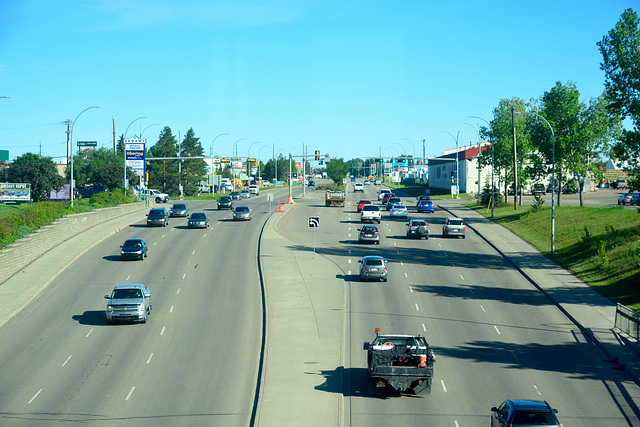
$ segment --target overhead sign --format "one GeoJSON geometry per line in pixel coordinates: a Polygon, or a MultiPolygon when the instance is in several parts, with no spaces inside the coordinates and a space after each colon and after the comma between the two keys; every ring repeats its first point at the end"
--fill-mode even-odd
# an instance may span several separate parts
{"type": "Polygon", "coordinates": [[[78,148],[79,147],[96,147],[97,145],[97,141],[77,141],[78,148]]]}
{"type": "Polygon", "coordinates": [[[146,156],[145,149],[146,139],[142,139],[135,137],[124,140],[125,144],[125,164],[139,177],[145,177],[145,157],[146,156]]]}
{"type": "Polygon", "coordinates": [[[308,227],[311,228],[315,228],[319,227],[319,217],[309,217],[308,220],[308,227]]]}
{"type": "Polygon", "coordinates": [[[31,199],[31,183],[0,183],[0,203],[20,203],[24,202],[28,203],[31,199]]]}
{"type": "Polygon", "coordinates": [[[255,163],[256,161],[256,159],[254,158],[247,158],[247,162],[251,163],[255,163]]]}

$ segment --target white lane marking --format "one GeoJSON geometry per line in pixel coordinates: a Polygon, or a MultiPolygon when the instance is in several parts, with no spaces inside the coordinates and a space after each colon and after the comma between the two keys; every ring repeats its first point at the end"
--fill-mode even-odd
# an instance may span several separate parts
{"type": "Polygon", "coordinates": [[[441,380],[441,384],[445,393],[447,393],[447,390],[445,384],[443,380],[441,380]]]}
{"type": "Polygon", "coordinates": [[[517,362],[519,361],[517,357],[513,351],[510,351],[512,355],[517,362]]]}
{"type": "Polygon", "coordinates": [[[186,273],[184,273],[182,278],[185,279],[186,275],[186,273]]]}
{"type": "Polygon", "coordinates": [[[40,389],[31,399],[28,403],[32,403],[32,401],[36,399],[36,398],[43,390],[44,389],[40,389]]]}
{"type": "Polygon", "coordinates": [[[350,227],[348,227],[348,231],[351,231],[352,228],[350,227]]]}
{"type": "Polygon", "coordinates": [[[350,259],[348,259],[348,263],[351,264],[352,260],[350,259]]]}
{"type": "Polygon", "coordinates": [[[422,323],[422,327],[424,332],[426,332],[426,325],[425,327],[424,323],[422,323]]]}
{"type": "Polygon", "coordinates": [[[351,237],[351,233],[350,234],[349,232],[348,237],[351,237]]]}
{"type": "Polygon", "coordinates": [[[203,238],[207,236],[206,232],[203,236],[203,238]]]}
{"type": "Polygon", "coordinates": [[[165,234],[166,235],[162,235],[161,238],[163,238],[167,235],[165,234]]]}
{"type": "Polygon", "coordinates": [[[494,325],[494,327],[498,334],[502,334],[501,333],[497,327],[497,326],[494,325]]]}
{"type": "Polygon", "coordinates": [[[151,353],[146,363],[149,364],[154,354],[155,353],[151,353]]]}
{"type": "Polygon", "coordinates": [[[411,286],[409,286],[409,289],[412,294],[413,292],[413,290],[411,286]]]}
{"type": "Polygon", "coordinates": [[[406,278],[408,278],[408,276],[406,272],[404,273],[406,278]]]}
{"type": "Polygon", "coordinates": [[[542,394],[538,388],[534,383],[533,386],[534,387],[538,394],[539,395],[541,396],[542,394]]]}
{"type": "Polygon", "coordinates": [[[195,255],[196,251],[194,250],[192,253],[192,255],[195,255]]]}
{"type": "Polygon", "coordinates": [[[445,256],[448,257],[448,253],[446,252],[444,252],[445,256]]]}
{"type": "Polygon", "coordinates": [[[458,421],[456,420],[454,420],[455,427],[459,427],[458,421]]]}
{"type": "Polygon", "coordinates": [[[177,293],[177,296],[180,292],[180,287],[179,289],[178,287],[176,295],[177,293]]]}
{"type": "Polygon", "coordinates": [[[349,248],[348,253],[351,254],[352,252],[351,248],[350,250],[349,248]]]}
{"type": "Polygon", "coordinates": [[[474,294],[474,293],[472,289],[469,289],[470,292],[473,296],[474,294]]]}
{"type": "Polygon", "coordinates": [[[482,304],[480,306],[484,313],[485,312],[486,314],[486,311],[482,304]]]}
{"type": "Polygon", "coordinates": [[[127,281],[130,279],[131,275],[128,275],[126,279],[124,280],[127,281]]]}
{"type": "Polygon", "coordinates": [[[162,337],[163,333],[164,335],[165,327],[163,327],[160,334],[162,337]]]}
{"type": "Polygon", "coordinates": [[[170,311],[171,314],[174,308],[174,306],[171,306],[170,311]]]}
{"type": "Polygon", "coordinates": [[[394,246],[397,246],[397,244],[398,243],[394,242],[394,246]]]}
{"type": "Polygon", "coordinates": [[[125,400],[128,401],[131,396],[132,395],[134,390],[135,390],[135,386],[133,386],[130,391],[125,400]]]}
{"type": "Polygon", "coordinates": [[[464,279],[464,278],[460,273],[459,277],[460,276],[463,281],[464,279]]]}
{"type": "Polygon", "coordinates": [[[61,366],[64,367],[72,357],[72,355],[70,355],[61,366]]]}
{"type": "Polygon", "coordinates": [[[351,275],[353,273],[350,271],[348,271],[348,275],[351,275]]]}
{"type": "Polygon", "coordinates": [[[91,328],[91,329],[87,334],[85,337],[89,337],[89,335],[93,332],[94,328],[91,328]]]}
{"type": "Polygon", "coordinates": [[[417,311],[419,311],[419,308],[417,302],[415,305],[417,311]]]}
{"type": "Polygon", "coordinates": [[[399,255],[401,253],[398,251],[395,252],[399,255]]]}
{"type": "Polygon", "coordinates": [[[401,266],[405,265],[403,263],[403,261],[400,261],[401,266]]]}
{"type": "Polygon", "coordinates": [[[154,242],[152,246],[155,246],[157,243],[158,242],[154,242]]]}

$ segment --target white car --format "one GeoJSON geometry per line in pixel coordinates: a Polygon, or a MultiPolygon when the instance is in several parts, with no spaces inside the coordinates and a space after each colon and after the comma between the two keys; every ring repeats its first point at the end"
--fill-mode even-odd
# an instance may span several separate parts
{"type": "Polygon", "coordinates": [[[399,203],[395,203],[392,207],[389,213],[390,217],[407,218],[408,216],[408,211],[405,205],[399,203]]]}
{"type": "Polygon", "coordinates": [[[254,184],[248,186],[248,191],[249,189],[250,194],[255,195],[259,195],[259,186],[254,184]]]}
{"type": "Polygon", "coordinates": [[[354,192],[364,192],[364,185],[361,183],[355,183],[354,186],[354,192]]]}
{"type": "Polygon", "coordinates": [[[391,193],[391,190],[387,188],[383,188],[378,191],[378,200],[382,200],[383,199],[385,194],[387,193],[391,193]]]}

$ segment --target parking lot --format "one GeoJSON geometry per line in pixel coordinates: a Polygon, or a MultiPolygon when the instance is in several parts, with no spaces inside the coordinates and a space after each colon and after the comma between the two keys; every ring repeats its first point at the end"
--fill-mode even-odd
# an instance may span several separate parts
{"type": "MultiPolygon", "coordinates": [[[[583,206],[592,207],[611,207],[618,206],[617,200],[622,193],[631,192],[628,190],[620,190],[608,188],[600,188],[596,191],[582,193],[582,200],[583,206]]],[[[580,194],[560,194],[560,206],[580,206],[580,194]]],[[[533,204],[534,198],[530,193],[525,193],[521,199],[521,205],[533,204]]],[[[551,206],[551,194],[547,193],[543,198],[545,206],[551,206]]],[[[631,209],[637,209],[637,206],[631,206],[627,204],[624,208],[631,209]]],[[[507,199],[508,202],[513,203],[513,196],[509,196],[507,199]]],[[[520,203],[520,195],[518,199],[520,203]]]]}

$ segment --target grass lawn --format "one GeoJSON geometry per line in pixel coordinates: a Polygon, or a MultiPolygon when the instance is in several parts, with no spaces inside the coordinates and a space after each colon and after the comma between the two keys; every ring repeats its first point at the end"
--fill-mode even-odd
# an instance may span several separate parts
{"type": "MultiPolygon", "coordinates": [[[[494,220],[529,242],[597,290],[604,296],[615,302],[619,302],[635,310],[640,312],[640,210],[625,209],[621,207],[596,208],[588,207],[556,206],[555,223],[555,254],[551,256],[551,207],[542,207],[536,210],[530,205],[523,205],[515,212],[512,206],[495,208],[494,213],[494,220]]],[[[474,203],[465,205],[489,217],[491,212],[487,208],[474,203]]]]}
{"type": "Polygon", "coordinates": [[[12,204],[8,204],[0,203],[0,218],[2,218],[6,216],[18,213],[25,210],[29,207],[29,204],[18,204],[20,205],[12,204]]]}

